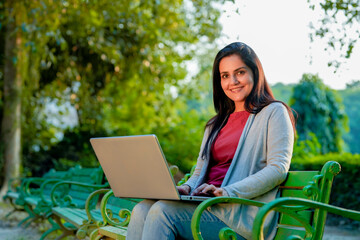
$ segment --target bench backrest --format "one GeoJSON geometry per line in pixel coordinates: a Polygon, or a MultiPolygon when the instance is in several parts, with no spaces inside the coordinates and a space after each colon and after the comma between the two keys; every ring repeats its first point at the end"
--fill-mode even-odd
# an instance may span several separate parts
{"type": "MultiPolygon", "coordinates": [[[[308,199],[324,203],[329,203],[331,188],[334,176],[340,172],[340,165],[336,162],[327,162],[320,172],[316,171],[290,171],[285,182],[280,187],[281,197],[292,197],[308,199]]],[[[300,222],[286,214],[280,213],[279,220],[278,229],[275,240],[285,239],[291,235],[298,235],[301,237],[305,238],[306,232],[304,226],[300,222]]],[[[322,236],[325,224],[326,216],[326,211],[320,210],[318,209],[314,211],[306,207],[296,206],[299,210],[298,213],[302,218],[304,220],[312,226],[315,231],[312,239],[322,239],[322,236]]]]}
{"type": "MultiPolygon", "coordinates": [[[[94,185],[99,185],[102,183],[103,177],[103,172],[101,167],[93,168],[82,168],[79,166],[77,166],[70,169],[70,176],[69,180],[71,181],[84,183],[94,185]]],[[[69,191],[68,195],[70,195],[73,203],[82,208],[84,208],[87,197],[96,189],[89,187],[75,185],[71,185],[69,191]]]]}
{"type": "MultiPolygon", "coordinates": [[[[307,199],[309,197],[304,194],[303,189],[314,177],[320,173],[319,171],[290,171],[285,182],[279,187],[280,189],[281,197],[292,197],[303,198],[307,199]]],[[[296,234],[301,236],[305,236],[305,231],[303,228],[302,224],[293,218],[285,214],[280,214],[278,227],[277,234],[275,239],[284,239],[288,236],[296,234]]],[[[314,213],[310,210],[302,210],[301,214],[306,220],[310,223],[314,213]]]]}
{"type": "Polygon", "coordinates": [[[51,188],[52,194],[52,198],[57,200],[56,201],[55,205],[66,207],[69,206],[81,208],[84,208],[87,198],[91,193],[97,189],[88,185],[101,185],[103,178],[103,172],[101,167],[93,168],[83,168],[79,166],[75,166],[68,171],[68,176],[64,182],[60,182],[56,184],[55,188],[51,188]],[[71,184],[74,182],[80,184],[71,184]]]}
{"type": "Polygon", "coordinates": [[[43,175],[43,179],[44,178],[50,181],[44,181],[42,188],[43,188],[42,193],[43,194],[46,196],[50,196],[52,187],[55,186],[53,185],[59,181],[64,180],[65,180],[69,178],[69,171],[57,171],[53,169],[50,170],[50,171],[43,175]],[[57,179],[58,181],[56,181],[57,179]]]}

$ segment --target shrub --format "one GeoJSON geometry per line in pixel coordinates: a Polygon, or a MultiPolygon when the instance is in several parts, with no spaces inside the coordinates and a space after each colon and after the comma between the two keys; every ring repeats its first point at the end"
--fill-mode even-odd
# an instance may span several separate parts
{"type": "Polygon", "coordinates": [[[309,131],[308,135],[308,139],[302,140],[297,139],[294,145],[293,154],[293,158],[306,158],[316,156],[320,154],[321,149],[321,145],[318,140],[315,134],[309,131]]]}
{"type": "MultiPolygon", "coordinates": [[[[315,156],[313,157],[297,158],[293,158],[291,166],[291,170],[317,170],[321,169],[324,164],[328,161],[335,161],[341,164],[341,172],[334,179],[332,191],[330,199],[330,204],[348,209],[360,211],[360,178],[357,176],[360,176],[360,154],[354,154],[346,153],[342,154],[334,153],[330,153],[328,154],[315,156]]],[[[331,216],[329,219],[329,224],[347,224],[351,223],[354,225],[360,225],[360,223],[356,222],[337,216],[331,216]]]]}

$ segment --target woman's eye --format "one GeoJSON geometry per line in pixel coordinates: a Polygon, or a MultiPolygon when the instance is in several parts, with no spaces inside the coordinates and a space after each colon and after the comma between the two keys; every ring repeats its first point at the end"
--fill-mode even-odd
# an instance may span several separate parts
{"type": "Polygon", "coordinates": [[[225,74],[220,77],[223,79],[225,79],[229,77],[227,76],[229,75],[225,74]]]}
{"type": "Polygon", "coordinates": [[[240,71],[236,74],[241,75],[242,75],[246,72],[244,71],[240,71]]]}

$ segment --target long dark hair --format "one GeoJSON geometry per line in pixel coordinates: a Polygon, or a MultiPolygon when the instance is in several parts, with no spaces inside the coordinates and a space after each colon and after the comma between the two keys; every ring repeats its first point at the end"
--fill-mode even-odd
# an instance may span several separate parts
{"type": "Polygon", "coordinates": [[[221,81],[219,69],[219,62],[225,57],[235,54],[239,56],[246,65],[250,68],[254,78],[254,84],[250,94],[245,98],[244,109],[250,113],[256,114],[272,102],[280,102],[287,108],[295,133],[295,119],[291,109],[288,105],[275,99],[269,85],[266,80],[261,63],[253,49],[241,42],[235,42],[228,45],[219,51],[215,58],[213,66],[213,97],[214,107],[217,114],[207,122],[206,127],[211,127],[211,131],[203,151],[202,156],[204,159],[210,151],[210,147],[213,143],[219,130],[222,128],[228,117],[235,109],[235,103],[226,96],[221,86],[221,81]]]}

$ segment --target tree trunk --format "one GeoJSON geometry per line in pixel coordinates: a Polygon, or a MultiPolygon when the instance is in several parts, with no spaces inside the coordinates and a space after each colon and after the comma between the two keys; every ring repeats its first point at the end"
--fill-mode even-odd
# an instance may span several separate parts
{"type": "Polygon", "coordinates": [[[24,12],[19,1],[9,0],[5,2],[7,11],[9,11],[8,24],[6,25],[5,48],[4,82],[4,95],[3,116],[1,128],[1,139],[4,151],[3,153],[4,163],[4,179],[0,194],[1,196],[5,194],[8,188],[8,183],[11,178],[20,176],[21,158],[21,111],[22,85],[25,69],[23,65],[27,58],[25,54],[25,50],[22,43],[21,30],[15,28],[23,22],[24,12]]]}

